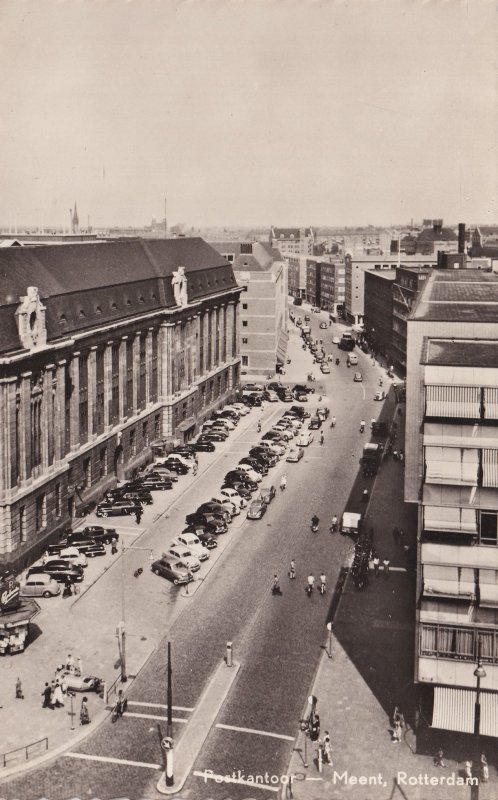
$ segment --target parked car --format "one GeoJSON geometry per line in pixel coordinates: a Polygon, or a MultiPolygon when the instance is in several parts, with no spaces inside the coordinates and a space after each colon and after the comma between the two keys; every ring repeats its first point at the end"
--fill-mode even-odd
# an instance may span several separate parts
{"type": "Polygon", "coordinates": [[[253,482],[259,483],[262,479],[262,475],[251,467],[250,465],[246,464],[239,463],[237,466],[237,470],[242,472],[246,474],[253,482]]]}
{"type": "Polygon", "coordinates": [[[166,578],[171,581],[176,585],[188,583],[193,580],[193,575],[184,562],[172,557],[163,557],[151,564],[151,569],[154,574],[166,578]]]}
{"type": "Polygon", "coordinates": [[[178,561],[182,561],[192,573],[199,570],[201,565],[198,557],[194,555],[190,549],[182,545],[177,544],[175,545],[171,545],[168,550],[164,555],[167,557],[172,557],[178,561]]]}
{"type": "Polygon", "coordinates": [[[61,592],[61,587],[60,582],[56,581],[48,573],[40,573],[36,574],[32,574],[27,576],[25,583],[21,585],[20,592],[21,596],[30,597],[42,597],[46,598],[59,595],[61,592]]]}
{"type": "Polygon", "coordinates": [[[266,463],[269,468],[274,466],[277,462],[278,458],[277,454],[270,449],[265,446],[261,445],[262,446],[256,446],[249,451],[250,458],[256,458],[257,460],[261,460],[266,463]]]}
{"type": "Polygon", "coordinates": [[[210,523],[214,526],[209,532],[216,535],[226,533],[228,529],[227,524],[223,517],[209,512],[197,512],[186,515],[186,525],[194,525],[199,524],[210,523]]]}
{"type": "Polygon", "coordinates": [[[145,490],[152,491],[161,491],[173,489],[173,483],[170,478],[165,477],[159,473],[150,473],[146,478],[140,479],[140,487],[145,490]]]}
{"type": "Polygon", "coordinates": [[[278,397],[280,401],[285,402],[292,402],[293,396],[289,388],[287,387],[281,386],[277,392],[276,392],[278,397]]]}
{"type": "Polygon", "coordinates": [[[215,514],[224,520],[228,524],[232,521],[232,517],[225,505],[212,501],[202,503],[197,509],[197,512],[202,513],[206,512],[215,514]]]}
{"type": "Polygon", "coordinates": [[[178,546],[186,548],[192,552],[199,560],[201,562],[208,560],[210,556],[207,548],[202,543],[197,535],[189,532],[178,534],[172,543],[172,546],[178,546]]]}
{"type": "Polygon", "coordinates": [[[101,542],[94,541],[91,545],[87,545],[82,548],[79,548],[85,555],[88,558],[100,557],[106,555],[106,550],[104,544],[101,542]]]}
{"type": "Polygon", "coordinates": [[[227,415],[220,414],[214,419],[210,428],[211,430],[217,427],[223,428],[229,431],[235,430],[236,426],[236,423],[234,419],[227,415]]]}
{"type": "Polygon", "coordinates": [[[328,363],[324,362],[320,365],[320,369],[323,374],[330,374],[331,371],[329,366],[328,363]]]}
{"type": "Polygon", "coordinates": [[[354,382],[362,382],[362,373],[360,372],[355,372],[354,375],[354,379],[353,377],[354,382]]]}
{"type": "Polygon", "coordinates": [[[297,414],[302,420],[310,416],[311,416],[310,412],[305,409],[301,406],[297,406],[293,405],[288,411],[291,411],[297,414]]]}
{"type": "Polygon", "coordinates": [[[213,442],[207,441],[197,440],[193,445],[198,452],[212,452],[216,450],[215,446],[213,442]]]}
{"type": "Polygon", "coordinates": [[[234,480],[226,481],[221,488],[222,490],[227,489],[232,489],[236,491],[246,502],[251,501],[252,493],[247,484],[243,480],[238,480],[234,478],[234,480]]]}
{"type": "Polygon", "coordinates": [[[80,566],[74,566],[67,561],[59,560],[61,561],[52,561],[44,565],[39,565],[31,567],[28,572],[28,576],[42,572],[45,572],[55,580],[64,582],[69,579],[72,582],[81,582],[83,579],[83,568],[80,566]]]}
{"type": "Polygon", "coordinates": [[[268,506],[276,494],[276,490],[274,486],[270,485],[271,486],[260,487],[260,497],[268,506]]]}
{"type": "Polygon", "coordinates": [[[263,399],[267,401],[268,402],[278,402],[279,398],[276,392],[272,390],[268,389],[266,389],[263,393],[263,399]]]}
{"type": "Polygon", "coordinates": [[[297,462],[302,459],[304,454],[303,450],[301,446],[294,446],[290,448],[285,461],[290,462],[297,462]]]}
{"type": "Polygon", "coordinates": [[[105,527],[98,525],[89,525],[91,526],[86,526],[77,533],[79,535],[90,538],[97,542],[101,542],[107,544],[111,543],[112,539],[119,540],[119,535],[115,528],[105,527]]]}
{"type": "Polygon", "coordinates": [[[242,388],[243,393],[244,392],[255,392],[262,393],[263,391],[263,386],[259,384],[255,383],[246,383],[242,388]]]}
{"type": "Polygon", "coordinates": [[[290,441],[294,436],[294,431],[287,428],[287,426],[276,424],[271,430],[278,432],[281,436],[285,441],[290,441]]]}
{"type": "Polygon", "coordinates": [[[258,395],[254,394],[243,394],[241,399],[248,407],[261,406],[262,404],[262,397],[258,395]]]}
{"type": "Polygon", "coordinates": [[[149,490],[143,487],[130,489],[123,487],[106,492],[105,498],[112,501],[121,500],[126,500],[138,502],[142,505],[149,505],[153,503],[153,498],[149,490]]]}
{"type": "Polygon", "coordinates": [[[322,420],[317,416],[315,416],[310,419],[308,426],[309,430],[315,430],[320,429],[322,425],[322,420]]]}
{"type": "Polygon", "coordinates": [[[266,512],[267,506],[266,502],[262,498],[258,498],[253,500],[248,508],[247,517],[249,519],[255,520],[256,519],[261,519],[266,512]]]}
{"type": "Polygon", "coordinates": [[[88,562],[86,555],[82,553],[75,547],[69,547],[60,549],[58,553],[49,553],[43,557],[43,563],[44,565],[48,563],[61,560],[66,561],[73,565],[80,566],[84,568],[87,566],[88,562]]]}
{"type": "Polygon", "coordinates": [[[196,454],[195,450],[188,445],[181,445],[174,448],[171,454],[177,456],[182,457],[186,459],[186,463],[191,465],[198,462],[197,454],[196,454]]]}
{"type": "Polygon", "coordinates": [[[326,322],[321,322],[319,327],[321,328],[319,329],[327,329],[329,327],[326,322]]]}
{"type": "Polygon", "coordinates": [[[218,546],[217,540],[216,525],[215,523],[204,522],[203,524],[199,523],[188,525],[181,533],[194,533],[200,540],[203,545],[209,549],[213,549],[218,546]]]}
{"type": "Polygon", "coordinates": [[[187,474],[191,468],[191,464],[187,460],[179,456],[171,455],[164,461],[164,465],[167,469],[182,475],[187,474]]]}
{"type": "Polygon", "coordinates": [[[347,359],[347,363],[351,366],[358,365],[358,357],[356,354],[352,353],[348,353],[347,359]]]}
{"type": "Polygon", "coordinates": [[[276,431],[272,430],[274,431],[269,431],[263,435],[262,440],[265,441],[277,441],[283,443],[284,439],[282,435],[281,431],[276,431]]]}
{"type": "Polygon", "coordinates": [[[280,440],[268,440],[262,440],[254,446],[264,448],[266,452],[272,453],[277,459],[285,453],[286,449],[286,443],[280,440]]]}
{"type": "Polygon", "coordinates": [[[239,460],[239,465],[247,465],[262,476],[266,475],[268,472],[268,467],[266,463],[262,460],[258,460],[256,457],[247,456],[239,460]]]}
{"type": "Polygon", "coordinates": [[[211,502],[215,503],[222,507],[226,509],[230,515],[232,517],[240,513],[240,505],[234,502],[228,498],[220,492],[219,496],[213,497],[211,498],[211,502]]]}
{"type": "Polygon", "coordinates": [[[249,409],[244,403],[240,403],[238,402],[236,403],[232,403],[232,406],[237,410],[239,414],[244,416],[248,414],[249,413],[249,409]]]}
{"type": "Polygon", "coordinates": [[[217,429],[215,430],[211,430],[208,432],[204,432],[199,436],[197,441],[215,442],[219,442],[224,441],[228,438],[228,432],[224,430],[217,429]]]}
{"type": "Polygon", "coordinates": [[[246,499],[234,489],[228,488],[229,487],[220,489],[220,495],[231,501],[233,505],[238,506],[239,510],[243,508],[247,505],[246,499]]]}
{"type": "MultiPolygon", "coordinates": [[[[178,475],[174,472],[163,465],[164,461],[160,461],[153,464],[148,465],[147,469],[140,473],[135,480],[143,480],[153,476],[155,477],[160,476],[173,482],[178,482],[178,475]]],[[[128,488],[135,482],[133,480],[128,482],[128,488]]]]}
{"type": "Polygon", "coordinates": [[[296,444],[300,447],[305,447],[312,443],[314,438],[311,431],[305,431],[300,433],[297,439],[296,444]]]}
{"type": "Polygon", "coordinates": [[[257,482],[252,480],[244,470],[235,469],[228,472],[225,476],[224,481],[229,483],[234,480],[244,482],[251,491],[256,491],[257,487],[257,482]]]}
{"type": "Polygon", "coordinates": [[[302,392],[303,392],[307,394],[316,392],[315,391],[315,387],[311,387],[306,384],[296,384],[295,386],[294,384],[292,391],[297,392],[295,391],[302,392]]]}
{"type": "Polygon", "coordinates": [[[135,501],[123,500],[110,501],[104,500],[96,506],[96,516],[101,517],[129,515],[135,514],[137,510],[141,508],[140,504],[135,501]]]}
{"type": "Polygon", "coordinates": [[[340,338],[338,336],[334,336],[332,339],[333,344],[338,345],[340,341],[340,338]]]}
{"type": "Polygon", "coordinates": [[[60,674],[61,678],[66,685],[69,691],[88,692],[94,691],[98,693],[102,691],[103,681],[101,678],[94,676],[87,676],[77,675],[68,671],[60,674]]]}

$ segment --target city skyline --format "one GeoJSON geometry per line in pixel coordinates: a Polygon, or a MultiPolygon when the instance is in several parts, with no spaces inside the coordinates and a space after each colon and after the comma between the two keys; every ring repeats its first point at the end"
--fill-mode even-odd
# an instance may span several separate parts
{"type": "Polygon", "coordinates": [[[69,227],[69,210],[77,201],[81,227],[123,226],[142,226],[162,217],[167,194],[169,224],[183,222],[189,227],[248,225],[399,225],[401,220],[443,217],[447,223],[496,223],[496,84],[493,64],[495,3],[412,4],[391,2],[346,4],[264,3],[152,3],[2,3],[2,63],[5,86],[0,214],[2,226],[69,227]]]}

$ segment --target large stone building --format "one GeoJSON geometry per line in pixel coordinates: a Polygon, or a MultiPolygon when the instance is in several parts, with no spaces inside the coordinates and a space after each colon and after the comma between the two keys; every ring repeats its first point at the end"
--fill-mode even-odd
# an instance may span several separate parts
{"type": "Polygon", "coordinates": [[[288,254],[285,259],[288,265],[288,287],[290,296],[304,299],[313,305],[337,314],[338,307],[343,307],[345,295],[345,264],[342,258],[330,256],[314,257],[288,254]]]}
{"type": "Polygon", "coordinates": [[[169,437],[189,438],[207,415],[231,395],[239,380],[238,311],[239,293],[231,266],[201,239],[178,239],[9,248],[0,250],[0,444],[0,564],[19,570],[41,553],[50,537],[70,521],[80,507],[97,498],[120,477],[126,477],[150,456],[152,441],[169,437]]]}
{"type": "Polygon", "coordinates": [[[498,276],[473,270],[449,271],[431,272],[408,320],[405,488],[405,501],[418,504],[415,682],[419,685],[422,717],[436,728],[473,733],[476,692],[475,669],[479,654],[486,673],[481,680],[481,734],[498,737],[498,326],[498,276]]]}
{"type": "Polygon", "coordinates": [[[287,327],[288,320],[287,301],[288,290],[287,279],[287,266],[278,250],[265,242],[226,242],[212,244],[232,265],[237,282],[244,290],[240,302],[240,318],[239,323],[241,366],[241,374],[249,376],[266,376],[275,372],[277,365],[285,363],[288,336],[287,327]]]}

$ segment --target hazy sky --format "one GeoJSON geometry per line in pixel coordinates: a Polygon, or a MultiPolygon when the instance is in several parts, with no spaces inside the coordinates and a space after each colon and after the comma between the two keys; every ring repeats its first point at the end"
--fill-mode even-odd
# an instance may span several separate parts
{"type": "Polygon", "coordinates": [[[497,1],[493,0],[357,0],[329,2],[317,0],[205,0],[178,2],[171,0],[0,0],[0,62],[2,89],[0,179],[0,222],[63,224],[76,198],[81,223],[103,224],[142,224],[163,216],[165,193],[168,197],[168,222],[192,225],[240,224],[386,224],[439,216],[450,222],[497,223],[498,103],[497,1]]]}

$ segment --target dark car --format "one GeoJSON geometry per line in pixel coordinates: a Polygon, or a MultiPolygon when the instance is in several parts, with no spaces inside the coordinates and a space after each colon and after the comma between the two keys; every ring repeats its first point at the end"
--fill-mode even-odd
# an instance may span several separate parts
{"type": "Polygon", "coordinates": [[[278,394],[278,390],[282,388],[280,383],[278,382],[271,382],[273,383],[268,383],[266,388],[271,391],[277,392],[278,394]]]}
{"type": "Polygon", "coordinates": [[[249,466],[257,472],[262,475],[268,475],[268,466],[264,459],[249,456],[243,457],[245,458],[240,459],[239,464],[245,464],[249,466]]]}
{"type": "Polygon", "coordinates": [[[129,515],[135,514],[140,509],[141,511],[141,505],[135,501],[123,500],[110,501],[104,500],[96,506],[96,516],[101,517],[129,515]]]}
{"type": "Polygon", "coordinates": [[[269,431],[263,435],[262,440],[265,441],[273,441],[280,442],[284,444],[285,444],[284,437],[277,431],[269,431]]]}
{"type": "Polygon", "coordinates": [[[173,488],[173,481],[168,477],[167,477],[159,472],[157,473],[151,473],[143,479],[140,479],[140,485],[142,490],[155,491],[159,491],[168,490],[173,488]]]}
{"type": "Polygon", "coordinates": [[[231,470],[225,475],[224,480],[226,482],[230,482],[233,480],[241,481],[246,484],[250,491],[256,491],[257,487],[257,483],[251,480],[243,470],[231,470]]]}
{"type": "Polygon", "coordinates": [[[106,492],[105,497],[106,499],[115,500],[130,500],[138,502],[142,505],[149,505],[153,503],[153,497],[148,489],[142,487],[138,488],[129,488],[121,487],[116,489],[106,492]]]}
{"type": "Polygon", "coordinates": [[[218,545],[215,532],[217,527],[215,523],[203,522],[205,523],[197,523],[189,525],[184,529],[183,533],[194,533],[200,540],[204,547],[208,549],[215,549],[218,545]]]}
{"type": "Polygon", "coordinates": [[[310,412],[306,411],[303,407],[294,405],[288,410],[295,412],[299,417],[301,419],[311,416],[310,412]]]}
{"type": "Polygon", "coordinates": [[[200,505],[197,509],[197,513],[212,513],[224,519],[226,523],[230,523],[232,519],[231,515],[227,508],[221,504],[213,501],[209,501],[200,505]]]}
{"type": "Polygon", "coordinates": [[[77,533],[82,536],[93,539],[96,542],[110,544],[113,538],[119,541],[119,535],[115,528],[109,528],[97,525],[93,525],[91,526],[86,526],[77,533]]]}
{"type": "Polygon", "coordinates": [[[250,500],[252,493],[247,484],[243,480],[235,480],[224,482],[221,488],[233,488],[238,492],[240,496],[246,500],[250,500]]]}
{"type": "Polygon", "coordinates": [[[254,394],[248,395],[242,395],[241,402],[250,407],[258,406],[262,406],[262,397],[258,395],[254,394]]]}
{"type": "Polygon", "coordinates": [[[306,384],[296,384],[293,388],[293,392],[313,393],[315,392],[315,388],[314,387],[310,387],[306,384]]]}
{"type": "Polygon", "coordinates": [[[154,574],[169,579],[176,585],[188,583],[193,580],[193,576],[187,565],[182,561],[172,556],[164,556],[151,564],[151,569],[154,574]]]}
{"type": "Polygon", "coordinates": [[[58,561],[50,561],[41,567],[36,566],[31,568],[28,572],[28,575],[44,572],[50,575],[53,579],[64,582],[69,579],[72,582],[79,582],[83,580],[83,568],[80,566],[72,565],[70,562],[62,560],[58,561]]]}
{"type": "Polygon", "coordinates": [[[191,468],[178,458],[171,456],[166,459],[163,463],[164,467],[167,469],[182,475],[188,474],[191,468]]]}
{"type": "Polygon", "coordinates": [[[196,451],[203,452],[212,452],[216,450],[214,443],[211,441],[205,441],[200,438],[193,445],[196,451]]]}
{"type": "Polygon", "coordinates": [[[220,429],[214,430],[210,429],[209,431],[204,432],[198,437],[198,441],[217,442],[221,441],[225,441],[228,437],[228,432],[220,429]]]}
{"type": "Polygon", "coordinates": [[[195,512],[186,516],[186,524],[189,526],[194,526],[197,524],[201,524],[210,523],[213,527],[211,533],[216,535],[226,533],[228,529],[224,518],[219,515],[214,514],[210,512],[195,512]]]}
{"type": "MultiPolygon", "coordinates": [[[[89,536],[83,536],[82,534],[74,533],[67,536],[62,537],[59,544],[62,548],[69,547],[75,547],[83,554],[89,558],[106,555],[106,550],[103,541],[100,541],[89,536]]],[[[117,533],[115,538],[118,538],[117,533]]]]}
{"type": "Polygon", "coordinates": [[[291,391],[288,387],[280,386],[279,390],[275,390],[277,395],[282,402],[292,402],[293,398],[291,391]]]}
{"type": "Polygon", "coordinates": [[[250,449],[250,456],[264,462],[268,467],[272,467],[277,463],[278,459],[276,455],[269,450],[264,447],[258,446],[250,449]]]}
{"type": "Polygon", "coordinates": [[[195,450],[189,447],[188,449],[183,447],[177,447],[172,451],[172,455],[179,455],[187,459],[191,463],[198,463],[198,458],[195,450]]]}
{"type": "Polygon", "coordinates": [[[310,430],[317,429],[321,428],[322,424],[322,420],[318,417],[317,418],[316,416],[311,418],[309,422],[308,427],[310,430]]]}

